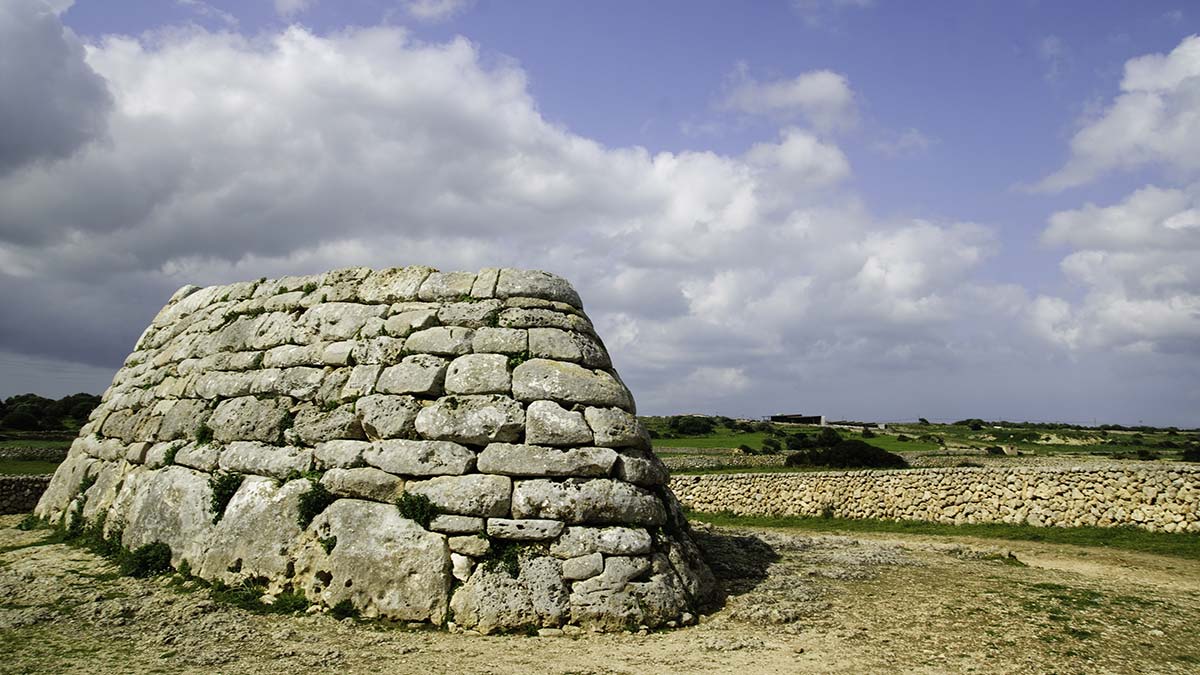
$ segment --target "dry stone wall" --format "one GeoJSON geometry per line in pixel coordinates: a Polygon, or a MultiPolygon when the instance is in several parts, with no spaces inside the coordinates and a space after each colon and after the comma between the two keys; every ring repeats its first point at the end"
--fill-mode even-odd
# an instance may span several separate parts
{"type": "Polygon", "coordinates": [[[1200,533],[1200,467],[1174,466],[1170,468],[957,468],[916,470],[672,476],[671,487],[685,507],[698,511],[770,516],[815,516],[831,513],[837,517],[928,521],[952,524],[1003,523],[1066,527],[1079,526],[1113,527],[1131,525],[1154,531],[1200,533]]]}
{"type": "Polygon", "coordinates": [[[327,607],[348,600],[366,616],[454,624],[482,632],[575,624],[603,629],[687,623],[707,597],[713,583],[635,413],[634,403],[569,283],[537,271],[486,269],[474,274],[409,267],[376,271],[358,267],[312,276],[179,289],[144,332],[37,505],[36,514],[55,522],[99,519],[130,548],[156,542],[169,544],[175,566],[187,562],[200,577],[232,583],[251,577],[266,582],[271,592],[294,590],[327,607]]]}
{"type": "Polygon", "coordinates": [[[6,475],[0,477],[0,514],[8,514],[27,513],[33,509],[44,492],[51,478],[49,475],[6,475]]]}

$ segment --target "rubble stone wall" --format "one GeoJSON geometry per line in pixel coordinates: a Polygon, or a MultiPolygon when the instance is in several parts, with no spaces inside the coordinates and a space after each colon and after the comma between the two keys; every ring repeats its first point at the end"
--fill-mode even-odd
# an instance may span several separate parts
{"type": "Polygon", "coordinates": [[[1200,467],[1175,465],[1169,468],[950,468],[889,471],[824,472],[672,476],[670,486],[684,506],[695,511],[767,516],[817,516],[831,513],[836,517],[927,521],[952,524],[1003,523],[1066,527],[1077,526],[1115,527],[1132,525],[1155,531],[1200,533],[1200,467]]]}
{"type": "Polygon", "coordinates": [[[267,581],[271,592],[298,591],[327,608],[348,600],[365,616],[447,623],[484,632],[574,624],[606,629],[687,623],[707,596],[712,582],[635,412],[633,399],[616,372],[575,291],[562,278],[536,271],[488,269],[467,273],[408,267],[375,271],[366,268],[178,291],[145,330],[60,467],[35,512],[48,520],[101,519],[130,548],[162,541],[200,577],[234,583],[249,577],[267,581]]]}
{"type": "Polygon", "coordinates": [[[0,514],[10,514],[27,513],[33,510],[39,499],[44,492],[51,478],[49,475],[2,475],[0,479],[0,514]]]}

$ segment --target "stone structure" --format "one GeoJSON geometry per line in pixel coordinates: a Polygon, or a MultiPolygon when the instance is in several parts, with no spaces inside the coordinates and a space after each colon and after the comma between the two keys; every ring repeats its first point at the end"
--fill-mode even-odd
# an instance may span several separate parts
{"type": "Polygon", "coordinates": [[[46,490],[35,513],[55,523],[74,518],[101,520],[129,549],[159,541],[169,545],[175,566],[185,562],[200,577],[232,583],[255,577],[273,592],[293,590],[326,607],[349,601],[365,616],[456,625],[485,632],[576,624],[601,629],[686,624],[705,601],[713,583],[646,435],[634,416],[634,403],[568,282],[544,272],[490,269],[468,274],[410,267],[375,271],[358,267],[317,275],[179,290],[146,329],[46,490]]]}
{"type": "Polygon", "coordinates": [[[818,516],[830,511],[837,517],[927,521],[951,524],[1002,523],[1068,527],[1077,526],[1117,527],[1131,525],[1154,531],[1200,533],[1200,466],[1174,465],[1169,468],[952,468],[915,470],[673,476],[669,485],[686,507],[699,511],[768,516],[818,516]]]}
{"type": "Polygon", "coordinates": [[[51,475],[1,475],[0,480],[0,514],[9,514],[26,513],[33,510],[39,499],[46,489],[51,479],[51,475]]]}

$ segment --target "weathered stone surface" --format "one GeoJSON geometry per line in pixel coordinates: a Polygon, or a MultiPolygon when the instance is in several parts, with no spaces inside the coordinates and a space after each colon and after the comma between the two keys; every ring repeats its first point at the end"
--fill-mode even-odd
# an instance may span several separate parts
{"type": "Polygon", "coordinates": [[[226,442],[242,440],[274,442],[281,438],[284,421],[287,417],[292,403],[290,399],[284,398],[259,399],[249,396],[225,400],[218,404],[208,423],[217,441],[226,442]]]}
{"type": "Polygon", "coordinates": [[[502,570],[489,570],[487,565],[478,565],[468,581],[455,592],[450,604],[456,621],[460,626],[487,634],[500,630],[511,630],[531,626],[555,627],[562,624],[568,612],[567,590],[562,578],[560,563],[552,558],[522,558],[518,575],[515,579],[502,570]]]}
{"type": "Polygon", "coordinates": [[[611,361],[605,349],[596,338],[588,334],[572,331],[567,331],[556,328],[529,328],[529,354],[535,358],[544,358],[581,363],[590,368],[607,368],[611,366],[611,361]]]}
{"type": "Polygon", "coordinates": [[[504,310],[498,315],[497,323],[499,327],[520,329],[541,328],[551,328],[588,333],[593,332],[593,328],[589,321],[577,315],[559,312],[547,309],[533,309],[513,307],[504,310]]]}
{"type": "Polygon", "coordinates": [[[416,421],[416,429],[425,439],[448,440],[470,444],[482,444],[498,441],[504,442],[517,440],[523,431],[525,419],[524,411],[516,401],[501,395],[458,395],[444,397],[419,412],[416,421]]]}
{"type": "Polygon", "coordinates": [[[442,305],[437,313],[438,322],[446,326],[461,326],[471,328],[478,328],[490,325],[495,321],[503,306],[501,302],[493,299],[476,301],[451,303],[442,305]]]}
{"type": "Polygon", "coordinates": [[[372,447],[370,443],[365,441],[343,440],[334,440],[320,443],[315,446],[313,453],[315,463],[319,469],[346,468],[361,466],[363,462],[362,457],[364,452],[372,447]]]}
{"type": "Polygon", "coordinates": [[[366,438],[361,422],[355,413],[355,405],[346,404],[329,411],[325,411],[315,406],[305,406],[295,414],[293,428],[300,439],[307,445],[315,445],[323,441],[340,439],[357,440],[366,438]]]}
{"type": "Polygon", "coordinates": [[[383,395],[377,394],[358,399],[355,405],[355,409],[367,438],[373,440],[396,438],[411,438],[415,433],[415,422],[417,414],[422,407],[419,401],[411,396],[383,395]]]}
{"type": "Polygon", "coordinates": [[[365,616],[440,624],[445,620],[451,580],[451,566],[448,547],[443,536],[425,530],[415,523],[402,517],[394,505],[342,498],[335,502],[314,519],[296,556],[295,571],[297,584],[309,597],[331,607],[347,599],[365,616]],[[321,539],[337,542],[327,554],[321,539]]]}
{"type": "Polygon", "coordinates": [[[312,467],[313,450],[287,446],[274,446],[259,442],[237,441],[228,444],[220,457],[219,464],[220,470],[239,473],[248,473],[279,478],[284,478],[295,472],[303,473],[312,467]]]}
{"type": "Polygon", "coordinates": [[[628,447],[640,445],[642,441],[639,424],[635,416],[618,408],[607,408],[587,407],[584,411],[584,418],[594,434],[594,444],[603,447],[628,447]]]}
{"type": "Polygon", "coordinates": [[[499,268],[483,268],[477,275],[471,291],[471,297],[479,299],[490,298],[494,297],[495,289],[499,274],[499,268]]]}
{"type": "Polygon", "coordinates": [[[317,305],[307,310],[303,316],[301,325],[317,338],[327,341],[345,340],[354,338],[367,320],[373,317],[382,318],[388,310],[387,306],[380,305],[337,302],[330,302],[317,305]]]}
{"type": "Polygon", "coordinates": [[[380,376],[383,369],[381,365],[359,365],[352,368],[340,395],[340,400],[353,400],[376,392],[376,383],[380,376]]]}
{"type": "Polygon", "coordinates": [[[563,522],[555,520],[489,518],[487,522],[487,534],[491,537],[499,539],[534,541],[541,541],[554,539],[561,534],[565,526],[563,522]]]}
{"type": "Polygon", "coordinates": [[[422,283],[433,272],[432,268],[413,266],[412,267],[392,268],[373,272],[362,281],[358,289],[358,295],[365,303],[390,303],[415,299],[422,283]]]}
{"type": "Polygon", "coordinates": [[[150,543],[163,542],[172,550],[172,565],[177,567],[183,560],[188,560],[194,566],[200,563],[213,530],[211,505],[211,491],[208,485],[208,474],[179,466],[171,466],[155,471],[141,466],[130,471],[111,510],[120,516],[124,526],[122,533],[122,545],[131,550],[150,543]]]}
{"type": "Polygon", "coordinates": [[[369,464],[392,474],[418,476],[459,475],[470,471],[475,465],[476,457],[474,452],[456,443],[445,441],[433,441],[395,439],[376,441],[363,454],[363,459],[369,464]]]}
{"type": "Polygon", "coordinates": [[[651,553],[653,541],[648,531],[642,528],[633,528],[621,526],[596,527],[572,526],[567,528],[561,537],[551,545],[549,550],[552,555],[561,558],[572,558],[599,552],[608,555],[641,555],[651,553]]]}
{"type": "Polygon", "coordinates": [[[245,375],[252,374],[251,393],[257,395],[262,394],[269,395],[286,396],[296,399],[304,400],[311,399],[320,387],[325,373],[321,368],[301,367],[282,369],[266,369],[240,374],[245,375]]]}
{"type": "Polygon", "coordinates": [[[622,383],[605,371],[593,371],[575,364],[543,359],[532,359],[517,366],[513,372],[513,394],[520,401],[551,400],[556,402],[620,408],[628,410],[632,408],[632,401],[629,393],[622,383]]]}
{"type": "Polygon", "coordinates": [[[189,442],[177,450],[175,457],[175,463],[184,466],[211,473],[218,467],[218,461],[223,448],[217,444],[189,442]]]}
{"type": "Polygon", "coordinates": [[[494,443],[488,445],[479,455],[478,470],[484,473],[517,476],[607,476],[618,458],[613,449],[592,447],[561,449],[529,445],[494,443]]]}
{"type": "Polygon", "coordinates": [[[406,347],[410,352],[417,352],[436,355],[453,356],[463,355],[470,352],[473,330],[468,328],[439,326],[418,331],[413,333],[407,338],[406,347]]]}
{"type": "Polygon", "coordinates": [[[432,309],[420,309],[401,312],[388,318],[385,323],[385,331],[393,337],[402,338],[406,337],[417,331],[432,327],[437,325],[437,308],[432,309]]]}
{"type": "Polygon", "coordinates": [[[411,394],[427,396],[441,396],[448,363],[448,360],[424,354],[406,356],[401,363],[383,370],[375,389],[381,393],[396,394],[411,394]]]}
{"type": "Polygon", "coordinates": [[[469,297],[476,278],[475,273],[463,272],[433,272],[422,284],[419,291],[418,298],[423,301],[451,301],[469,297]]]}
{"type": "Polygon", "coordinates": [[[486,537],[476,534],[470,535],[448,537],[448,543],[451,551],[465,555],[476,557],[480,557],[486,555],[491,549],[490,541],[486,537]]]}
{"type": "Polygon", "coordinates": [[[368,337],[364,336],[357,342],[351,356],[354,362],[361,365],[390,365],[400,361],[404,353],[406,343],[404,339],[380,335],[368,337]]]}
{"type": "Polygon", "coordinates": [[[339,496],[377,501],[391,504],[395,502],[403,492],[404,484],[403,480],[387,472],[370,467],[344,469],[336,468],[326,471],[321,479],[321,483],[332,493],[339,496]]]}
{"type": "Polygon", "coordinates": [[[526,439],[527,443],[559,446],[572,445],[592,445],[593,434],[582,413],[567,410],[553,401],[540,400],[529,403],[526,412],[526,439]]]}
{"type": "Polygon", "coordinates": [[[264,577],[270,581],[270,590],[277,591],[287,581],[291,550],[301,531],[297,521],[299,496],[307,490],[307,481],[292,481],[280,486],[273,479],[257,476],[247,476],[225,508],[223,515],[214,528],[207,548],[201,560],[192,562],[196,573],[207,579],[218,579],[232,585],[249,576],[264,577]]]}
{"type": "Polygon", "coordinates": [[[482,474],[470,474],[461,476],[442,476],[423,481],[409,481],[405,487],[405,492],[426,496],[442,513],[483,517],[505,517],[509,513],[512,483],[508,477],[482,474]]]}
{"type": "Polygon", "coordinates": [[[76,497],[81,483],[88,474],[90,469],[98,460],[73,447],[52,478],[34,511],[35,516],[56,522],[63,516],[72,500],[76,497]]]}
{"type": "Polygon", "coordinates": [[[645,487],[652,487],[666,483],[669,478],[669,473],[666,467],[662,462],[652,451],[635,448],[621,448],[616,462],[614,475],[619,478],[628,482],[645,487]]]}
{"type": "Polygon", "coordinates": [[[581,580],[593,577],[602,573],[604,565],[604,556],[598,552],[566,559],[562,563],[562,573],[565,580],[581,580]]]}
{"type": "Polygon", "coordinates": [[[445,377],[445,391],[450,394],[508,394],[511,388],[511,374],[508,368],[507,357],[501,354],[468,354],[459,357],[450,363],[445,377]]]}
{"type": "Polygon", "coordinates": [[[545,272],[534,270],[502,269],[495,290],[495,297],[506,298],[517,296],[538,298],[566,303],[582,310],[582,303],[577,293],[565,279],[545,272]]]}
{"type": "Polygon", "coordinates": [[[452,566],[452,573],[455,579],[465,582],[469,578],[475,567],[475,563],[473,559],[467,556],[453,551],[450,555],[452,566]]]}
{"type": "Polygon", "coordinates": [[[444,514],[440,514],[431,518],[429,530],[450,534],[471,534],[485,532],[485,519],[478,517],[444,514]]]}
{"type": "Polygon", "coordinates": [[[598,478],[589,480],[570,479],[560,482],[541,479],[517,481],[512,493],[512,510],[514,518],[543,518],[561,520],[571,523],[627,523],[643,525],[659,525],[665,521],[665,512],[662,504],[654,494],[632,484],[609,479],[598,478]]]}
{"type": "Polygon", "coordinates": [[[497,353],[509,355],[518,355],[528,351],[527,331],[509,328],[486,327],[476,329],[472,338],[472,350],[477,353],[497,353]]]}

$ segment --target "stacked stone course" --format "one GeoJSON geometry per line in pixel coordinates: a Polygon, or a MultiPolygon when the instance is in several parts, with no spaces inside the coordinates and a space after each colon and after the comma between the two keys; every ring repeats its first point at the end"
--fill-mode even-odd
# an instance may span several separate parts
{"type": "Polygon", "coordinates": [[[51,479],[50,475],[2,475],[0,479],[0,514],[9,514],[26,513],[32,510],[45,490],[51,479]]]}
{"type": "Polygon", "coordinates": [[[486,631],[575,624],[606,629],[687,622],[707,596],[712,582],[635,412],[633,398],[616,373],[575,292],[564,279],[537,271],[486,269],[474,274],[409,267],[376,271],[357,267],[318,275],[179,290],[145,330],[52,480],[35,513],[54,522],[77,517],[103,521],[129,548],[160,541],[171,546],[174,565],[186,561],[201,577],[233,583],[249,577],[265,580],[273,593],[291,588],[328,607],[348,599],[366,616],[444,623],[486,631]],[[220,472],[247,476],[221,513],[214,513],[209,480],[220,472]],[[305,526],[297,518],[300,501],[317,480],[336,499],[305,526]],[[403,516],[395,503],[403,494],[424,496],[438,512],[427,527],[403,516]],[[514,553],[521,562],[516,569],[495,562],[514,553]]]}
{"type": "Polygon", "coordinates": [[[1066,527],[1093,526],[1101,527],[1136,526],[1152,531],[1200,533],[1200,467],[1177,465],[1167,468],[962,468],[781,474],[676,475],[669,485],[686,507],[698,511],[770,516],[816,516],[831,512],[837,517],[900,520],[918,520],[952,524],[1003,523],[1066,527]]]}

